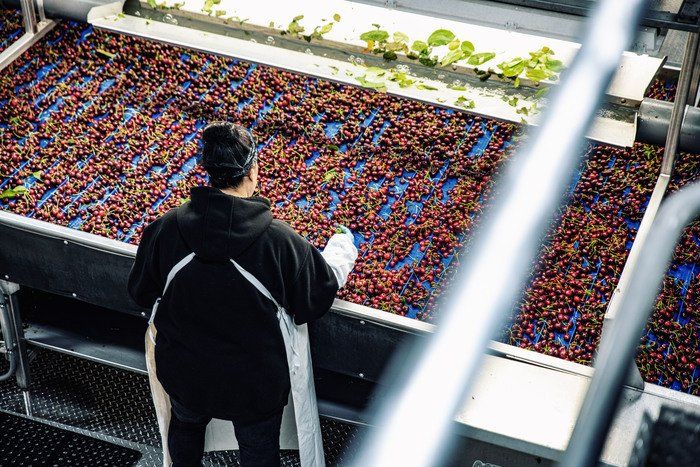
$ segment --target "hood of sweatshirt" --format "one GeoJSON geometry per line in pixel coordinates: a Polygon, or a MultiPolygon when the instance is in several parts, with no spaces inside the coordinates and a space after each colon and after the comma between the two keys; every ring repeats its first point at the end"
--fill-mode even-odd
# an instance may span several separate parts
{"type": "Polygon", "coordinates": [[[202,259],[213,261],[224,261],[236,257],[253,243],[268,227],[273,219],[268,200],[259,197],[241,198],[225,194],[218,189],[210,187],[193,187],[191,191],[191,200],[178,208],[177,219],[179,230],[189,248],[202,259]]]}

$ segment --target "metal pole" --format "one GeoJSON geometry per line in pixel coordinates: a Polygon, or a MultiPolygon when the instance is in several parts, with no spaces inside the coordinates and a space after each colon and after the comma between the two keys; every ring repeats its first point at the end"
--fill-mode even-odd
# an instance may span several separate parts
{"type": "Polygon", "coordinates": [[[36,14],[33,0],[21,0],[21,6],[23,17],[25,32],[31,34],[35,34],[37,31],[37,25],[36,14]]]}
{"type": "Polygon", "coordinates": [[[5,348],[9,362],[9,368],[4,374],[0,375],[0,382],[10,379],[14,374],[16,370],[18,360],[14,337],[14,330],[9,310],[9,305],[6,305],[5,294],[0,291],[0,330],[3,337],[5,348]]]}
{"type": "Polygon", "coordinates": [[[39,21],[42,22],[46,20],[44,5],[44,0],[36,0],[37,8],[39,15],[39,21]]]}
{"type": "Polygon", "coordinates": [[[586,467],[596,465],[619,401],[622,386],[630,364],[633,360],[642,334],[675,249],[676,242],[687,225],[700,214],[700,183],[695,183],[671,196],[662,205],[650,231],[642,256],[633,271],[631,283],[617,316],[607,334],[603,335],[596,359],[595,372],[585,397],[562,464],[567,467],[586,467]]]}
{"type": "Polygon", "coordinates": [[[675,160],[683,121],[685,114],[686,104],[691,86],[695,63],[697,58],[700,35],[691,31],[688,35],[684,56],[683,64],[680,72],[674,104],[669,125],[669,129],[666,142],[661,172],[662,175],[671,175],[675,160]]]}
{"type": "Polygon", "coordinates": [[[645,0],[607,0],[598,2],[581,49],[567,73],[527,151],[512,160],[499,186],[503,188],[495,206],[476,233],[452,300],[442,312],[435,335],[396,371],[393,387],[378,410],[377,431],[371,435],[354,464],[360,466],[425,466],[439,463],[443,441],[449,432],[454,414],[464,401],[464,396],[473,383],[488,343],[502,325],[522,289],[528,271],[576,164],[581,142],[624,51],[632,41],[642,11],[647,4],[645,0]]]}
{"type": "Polygon", "coordinates": [[[29,360],[27,350],[27,346],[22,327],[18,298],[19,285],[8,281],[0,280],[0,293],[4,294],[7,298],[5,305],[9,307],[10,329],[13,335],[16,361],[17,365],[15,371],[17,384],[23,392],[23,397],[25,404],[25,411],[26,415],[32,415],[29,390],[30,381],[29,366],[29,360]]]}

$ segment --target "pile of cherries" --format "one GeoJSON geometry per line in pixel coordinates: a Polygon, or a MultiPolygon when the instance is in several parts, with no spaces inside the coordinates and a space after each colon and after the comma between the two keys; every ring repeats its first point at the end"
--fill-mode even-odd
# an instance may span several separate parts
{"type": "Polygon", "coordinates": [[[11,10],[0,8],[0,53],[13,43],[12,42],[23,34],[22,17],[18,10],[11,10]]]}
{"type": "MultiPolygon", "coordinates": [[[[196,164],[199,131],[210,120],[228,120],[250,127],[258,141],[262,194],[271,200],[274,213],[321,248],[339,223],[354,231],[361,257],[339,297],[370,307],[431,321],[439,299],[448,295],[461,250],[491,195],[493,182],[504,160],[517,150],[519,127],[348,86],[124,36],[95,31],[85,24],[62,23],[0,75],[0,209],[135,244],[148,223],[187,200],[190,187],[206,183],[206,175],[196,164]]],[[[605,309],[619,277],[659,171],[662,149],[641,145],[627,150],[590,144],[554,228],[547,237],[526,292],[504,337],[508,343],[581,363],[590,363],[599,340],[605,309]]],[[[698,241],[700,230],[697,224],[689,229],[678,249],[637,360],[646,380],[697,393],[693,377],[700,358],[696,313],[700,297],[698,241]]],[[[679,162],[673,190],[699,175],[693,156],[684,156],[679,162]]],[[[673,88],[659,82],[651,88],[652,97],[672,99],[673,88]]]]}
{"type": "Polygon", "coordinates": [[[93,31],[87,24],[61,24],[0,76],[0,197],[0,207],[19,214],[136,244],[145,226],[166,211],[186,201],[191,187],[206,182],[206,175],[196,164],[199,131],[210,120],[230,120],[251,128],[258,143],[262,194],[271,200],[275,216],[285,220],[320,248],[340,224],[353,230],[361,256],[340,297],[386,311],[425,318],[432,312],[426,305],[487,197],[485,193],[511,141],[515,127],[370,91],[128,37],[93,31]]]}
{"type": "Polygon", "coordinates": [[[676,82],[671,80],[664,80],[656,78],[652,83],[647,91],[646,96],[647,97],[654,99],[672,102],[674,101],[676,90],[676,82]]]}
{"type": "Polygon", "coordinates": [[[517,315],[507,333],[507,342],[519,346],[580,363],[590,363],[597,346],[607,305],[615,288],[645,208],[658,176],[662,152],[657,148],[640,145],[627,149],[590,145],[578,177],[570,190],[568,203],[561,209],[558,225],[548,235],[538,261],[533,266],[533,276],[517,315]]]}

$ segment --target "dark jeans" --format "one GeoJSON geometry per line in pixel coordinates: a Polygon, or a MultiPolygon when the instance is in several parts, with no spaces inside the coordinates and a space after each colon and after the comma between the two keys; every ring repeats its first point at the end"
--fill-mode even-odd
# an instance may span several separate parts
{"type": "MultiPolygon", "coordinates": [[[[211,417],[195,413],[171,399],[172,408],[168,436],[168,446],[174,467],[188,467],[201,466],[204,450],[206,425],[211,421],[211,417]]],[[[279,441],[282,415],[281,411],[266,420],[250,424],[234,423],[235,434],[239,444],[241,467],[280,467],[279,441]]]]}

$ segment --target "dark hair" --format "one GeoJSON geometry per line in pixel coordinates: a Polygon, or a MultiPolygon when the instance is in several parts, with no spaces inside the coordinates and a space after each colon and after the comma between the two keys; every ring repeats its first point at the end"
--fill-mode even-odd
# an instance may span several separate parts
{"type": "Polygon", "coordinates": [[[201,158],[199,162],[208,173],[211,186],[221,189],[238,187],[254,163],[256,158],[255,154],[256,146],[252,135],[246,128],[232,123],[219,121],[208,124],[204,129],[201,136],[203,145],[201,158]]]}

